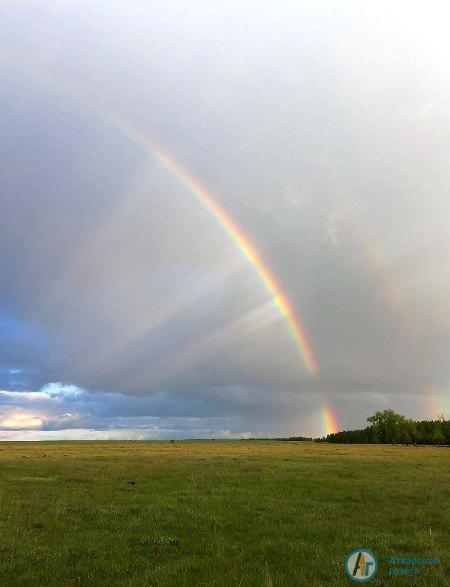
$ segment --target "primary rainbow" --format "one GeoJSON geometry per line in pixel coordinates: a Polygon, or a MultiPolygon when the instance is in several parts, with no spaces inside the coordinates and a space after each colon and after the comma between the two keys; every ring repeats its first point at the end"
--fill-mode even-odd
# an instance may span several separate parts
{"type": "Polygon", "coordinates": [[[273,303],[287,323],[292,337],[302,357],[308,372],[312,375],[316,375],[318,370],[313,351],[307,337],[306,332],[290,301],[284,293],[270,269],[265,265],[261,257],[249,239],[224,209],[193,176],[171,157],[158,148],[152,146],[152,153],[165,168],[171,172],[208,211],[232,240],[243,256],[254,268],[260,280],[272,297],[273,303]]]}
{"type": "Polygon", "coordinates": [[[100,106],[88,97],[82,94],[70,84],[29,66],[10,56],[0,54],[0,59],[40,79],[62,91],[72,99],[74,98],[119,132],[123,136],[138,147],[174,176],[187,191],[204,207],[233,242],[243,256],[253,267],[260,280],[270,295],[274,305],[287,324],[293,340],[301,356],[308,373],[313,376],[318,373],[317,363],[312,349],[301,321],[290,301],[283,291],[279,283],[250,240],[238,225],[221,205],[194,176],[170,155],[138,129],[118,115],[100,106]]]}
{"type": "Polygon", "coordinates": [[[298,315],[273,274],[267,266],[254,246],[238,225],[221,205],[194,176],[170,155],[127,122],[110,112],[102,111],[102,116],[125,137],[153,158],[182,184],[211,215],[217,223],[233,242],[243,256],[253,267],[260,280],[270,295],[274,305],[287,323],[290,333],[302,358],[308,373],[313,376],[318,374],[317,363],[305,330],[298,315]]]}
{"type": "Polygon", "coordinates": [[[322,397],[322,408],[321,413],[322,411],[323,425],[325,435],[336,433],[339,429],[339,425],[338,425],[336,417],[332,410],[331,406],[329,405],[324,397],[322,397]]]}

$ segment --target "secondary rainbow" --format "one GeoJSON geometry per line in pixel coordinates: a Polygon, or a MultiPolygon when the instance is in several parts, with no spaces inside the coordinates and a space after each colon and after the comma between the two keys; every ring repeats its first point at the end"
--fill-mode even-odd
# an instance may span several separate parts
{"type": "Polygon", "coordinates": [[[425,398],[426,400],[426,408],[429,419],[436,420],[442,416],[446,419],[448,419],[450,412],[449,410],[450,406],[450,400],[448,392],[448,389],[443,389],[436,386],[431,386],[426,392],[425,398]]]}

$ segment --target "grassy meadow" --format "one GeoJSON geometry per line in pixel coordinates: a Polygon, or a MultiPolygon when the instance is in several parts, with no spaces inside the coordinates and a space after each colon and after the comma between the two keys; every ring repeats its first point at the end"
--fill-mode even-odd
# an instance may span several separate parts
{"type": "Polygon", "coordinates": [[[378,575],[370,585],[449,585],[450,451],[445,448],[379,445],[336,445],[293,442],[253,441],[131,442],[72,442],[0,443],[0,585],[130,585],[317,586],[354,584],[345,576],[344,563],[347,553],[358,547],[373,549],[380,562],[378,575]],[[440,566],[424,567],[420,576],[389,576],[388,558],[394,556],[440,558],[440,566]]]}

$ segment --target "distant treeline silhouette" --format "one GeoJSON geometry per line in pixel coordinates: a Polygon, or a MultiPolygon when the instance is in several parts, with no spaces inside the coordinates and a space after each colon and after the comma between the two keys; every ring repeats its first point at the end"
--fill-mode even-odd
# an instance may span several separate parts
{"type": "Polygon", "coordinates": [[[369,424],[365,429],[336,432],[325,437],[322,441],[332,443],[370,443],[393,444],[407,444],[450,445],[450,420],[446,420],[442,414],[437,420],[414,421],[391,410],[383,410],[366,419],[369,424]]]}

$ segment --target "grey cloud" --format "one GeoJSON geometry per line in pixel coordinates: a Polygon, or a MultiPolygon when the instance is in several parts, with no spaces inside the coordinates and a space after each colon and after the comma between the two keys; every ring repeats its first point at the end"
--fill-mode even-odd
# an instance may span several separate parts
{"type": "Polygon", "coordinates": [[[5,2],[1,28],[5,55],[0,61],[1,96],[0,185],[0,309],[37,334],[37,339],[17,336],[10,327],[1,335],[0,380],[5,390],[37,390],[50,381],[67,381],[98,394],[98,402],[88,401],[106,427],[108,418],[135,417],[145,404],[148,418],[193,417],[210,418],[232,418],[219,429],[273,431],[302,427],[319,434],[320,397],[327,397],[343,424],[361,426],[367,410],[384,404],[383,397],[426,397],[430,389],[439,389],[440,402],[446,406],[449,384],[448,256],[450,227],[448,153],[450,124],[445,40],[439,17],[417,7],[380,9],[349,1],[335,7],[327,3],[248,3],[244,6],[196,2],[156,6],[151,3],[36,3],[5,2]],[[318,377],[309,377],[286,327],[254,272],[214,220],[175,178],[108,124],[108,111],[117,113],[165,148],[208,187],[256,246],[301,317],[319,363],[318,377]],[[17,366],[24,369],[20,378],[8,372],[17,366]]]}
{"type": "MultiPolygon", "coordinates": [[[[250,388],[245,386],[231,386],[207,391],[202,394],[180,395],[176,393],[160,392],[151,396],[139,397],[115,393],[93,393],[74,387],[54,383],[37,392],[0,391],[0,439],[19,438],[19,431],[36,431],[36,438],[54,438],[59,431],[62,438],[77,438],[81,430],[86,431],[86,438],[141,438],[150,439],[266,436],[307,435],[313,436],[324,433],[321,427],[322,414],[317,405],[317,398],[310,393],[286,392],[275,394],[271,391],[250,388]]],[[[439,414],[439,406],[430,405],[430,397],[373,392],[362,394],[328,394],[327,403],[342,426],[352,425],[352,411],[349,406],[365,419],[376,410],[392,407],[401,411],[407,409],[412,418],[435,417],[439,414]]],[[[27,439],[30,433],[25,433],[21,439],[27,439]]]]}

